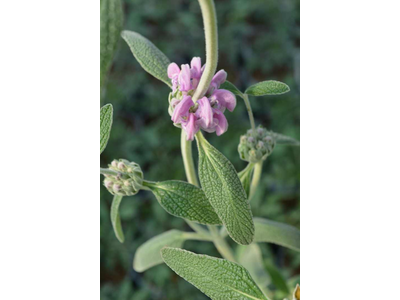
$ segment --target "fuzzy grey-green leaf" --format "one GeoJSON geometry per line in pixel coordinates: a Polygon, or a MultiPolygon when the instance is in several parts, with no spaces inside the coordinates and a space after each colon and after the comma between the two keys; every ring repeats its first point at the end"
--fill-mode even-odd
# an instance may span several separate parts
{"type": "Polygon", "coordinates": [[[106,104],[108,105],[103,106],[100,111],[100,155],[104,150],[108,142],[112,125],[113,119],[113,108],[111,104],[106,104]]]}
{"type": "Polygon", "coordinates": [[[173,247],[182,247],[185,240],[184,236],[184,232],[176,230],[170,230],[154,237],[147,241],[138,248],[135,254],[133,265],[134,270],[138,272],[143,272],[146,270],[163,262],[160,252],[161,249],[166,246],[173,247]]]}
{"type": "Polygon", "coordinates": [[[297,140],[291,137],[281,134],[273,132],[271,132],[271,133],[275,139],[275,140],[277,144],[286,145],[300,146],[300,142],[297,140]]]}
{"type": "Polygon", "coordinates": [[[238,96],[243,96],[242,92],[232,83],[228,81],[225,81],[220,87],[220,89],[223,89],[231,91],[234,94],[238,96]]]}
{"type": "Polygon", "coordinates": [[[172,270],[187,281],[192,284],[205,294],[212,299],[217,300],[229,299],[234,300],[246,300],[250,299],[257,300],[265,300],[267,299],[256,284],[247,270],[241,266],[228,260],[220,259],[204,255],[199,255],[185,250],[167,247],[161,249],[161,254],[164,261],[172,270]]]}
{"type": "Polygon", "coordinates": [[[122,243],[124,242],[124,236],[121,224],[119,212],[119,207],[122,200],[123,196],[115,195],[112,203],[110,215],[111,215],[112,227],[113,225],[114,232],[118,240],[122,243]]]}
{"type": "Polygon", "coordinates": [[[127,43],[136,59],[143,68],[143,69],[156,78],[162,81],[171,87],[171,81],[168,77],[167,70],[170,63],[169,59],[151,42],[149,40],[138,33],[131,31],[123,31],[121,35],[122,37],[127,43]]]}
{"type": "Polygon", "coordinates": [[[249,244],[253,241],[254,233],[254,226],[250,207],[247,196],[234,167],[228,159],[208,142],[199,131],[196,137],[199,153],[199,176],[202,187],[207,198],[223,223],[232,239],[238,243],[245,245],[249,244]]]}
{"type": "Polygon", "coordinates": [[[278,95],[286,93],[290,91],[290,90],[289,86],[284,83],[277,81],[272,80],[268,81],[264,81],[253,85],[246,89],[245,94],[255,96],[274,95],[278,95]]]}
{"type": "Polygon", "coordinates": [[[255,229],[255,233],[254,242],[264,242],[273,243],[279,245],[298,251],[300,251],[300,231],[296,227],[282,223],[273,221],[267,219],[261,218],[254,218],[255,229]]]}
{"type": "Polygon", "coordinates": [[[215,211],[207,199],[203,190],[193,185],[186,182],[173,180],[154,183],[145,183],[148,188],[153,192],[161,206],[169,213],[175,216],[203,224],[217,225],[222,223],[215,211]]]}
{"type": "Polygon", "coordinates": [[[108,71],[111,65],[118,43],[123,24],[123,14],[121,0],[102,0],[100,6],[100,86],[103,85],[108,71]]]}

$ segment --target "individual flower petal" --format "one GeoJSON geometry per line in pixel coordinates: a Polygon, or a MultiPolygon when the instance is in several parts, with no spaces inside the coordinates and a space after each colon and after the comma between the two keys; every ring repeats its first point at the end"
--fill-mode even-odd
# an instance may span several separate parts
{"type": "Polygon", "coordinates": [[[191,97],[189,96],[184,96],[184,97],[179,104],[177,104],[175,108],[171,119],[174,123],[178,124],[181,122],[181,118],[184,117],[186,117],[189,112],[190,107],[194,105],[194,104],[191,97]]]}
{"type": "Polygon", "coordinates": [[[200,98],[197,102],[199,105],[197,112],[197,116],[201,118],[204,122],[204,126],[209,128],[213,121],[213,112],[210,103],[209,99],[206,97],[200,98]]]}
{"type": "Polygon", "coordinates": [[[191,75],[190,68],[188,64],[184,64],[186,65],[181,65],[181,71],[179,75],[179,79],[180,89],[182,91],[188,91],[192,89],[191,80],[191,75]]]}
{"type": "Polygon", "coordinates": [[[196,78],[198,79],[200,78],[202,73],[201,68],[201,58],[199,57],[194,57],[191,62],[191,74],[192,78],[196,78]]]}
{"type": "Polygon", "coordinates": [[[182,126],[186,132],[187,140],[192,140],[193,142],[194,136],[198,131],[199,129],[199,127],[196,122],[196,117],[194,113],[190,113],[189,116],[188,120],[186,122],[182,123],[182,126]]]}
{"type": "Polygon", "coordinates": [[[226,132],[228,128],[228,123],[223,113],[216,109],[214,109],[214,118],[218,121],[215,128],[217,136],[219,136],[226,132]]]}
{"type": "Polygon", "coordinates": [[[219,70],[214,76],[211,82],[215,87],[215,88],[219,88],[221,84],[225,82],[227,77],[227,73],[223,70],[219,70]]]}
{"type": "Polygon", "coordinates": [[[221,107],[226,108],[231,112],[235,109],[236,105],[236,99],[235,95],[231,92],[227,90],[221,89],[219,89],[214,91],[211,97],[212,100],[217,100],[220,106],[223,106],[221,107]]]}
{"type": "Polygon", "coordinates": [[[175,76],[179,75],[180,71],[180,70],[179,66],[175,63],[171,63],[168,67],[168,77],[171,79],[175,76]]]}

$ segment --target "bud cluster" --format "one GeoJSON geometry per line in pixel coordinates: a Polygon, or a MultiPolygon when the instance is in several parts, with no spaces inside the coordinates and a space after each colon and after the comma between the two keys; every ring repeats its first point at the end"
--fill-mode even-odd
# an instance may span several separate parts
{"type": "Polygon", "coordinates": [[[141,169],[139,165],[133,162],[130,162],[124,159],[118,159],[120,160],[115,160],[109,165],[109,169],[113,171],[117,172],[116,175],[105,174],[104,185],[111,194],[116,195],[127,196],[131,196],[137,194],[142,187],[143,178],[143,174],[141,169]]]}
{"type": "Polygon", "coordinates": [[[275,146],[275,139],[272,134],[262,127],[260,125],[257,129],[253,130],[251,129],[247,131],[247,134],[241,136],[240,141],[238,148],[238,151],[241,159],[252,163],[256,163],[260,161],[265,160],[272,152],[275,146]]]}

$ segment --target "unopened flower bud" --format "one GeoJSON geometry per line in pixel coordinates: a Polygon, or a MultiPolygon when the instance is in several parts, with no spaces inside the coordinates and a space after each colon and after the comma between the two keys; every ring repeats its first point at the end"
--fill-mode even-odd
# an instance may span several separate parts
{"type": "Polygon", "coordinates": [[[255,130],[249,129],[246,134],[241,136],[239,145],[238,150],[241,159],[249,162],[256,163],[260,161],[264,160],[271,154],[273,149],[275,145],[275,141],[271,133],[270,133],[265,129],[260,126],[255,130]]]}
{"type": "Polygon", "coordinates": [[[124,171],[126,167],[125,166],[123,162],[119,162],[118,165],[118,169],[122,171],[124,171]]]}
{"type": "Polygon", "coordinates": [[[120,160],[114,160],[109,166],[109,170],[115,171],[115,175],[108,174],[104,181],[104,185],[111,194],[115,195],[128,196],[135,195],[142,188],[143,178],[143,174],[141,169],[139,165],[133,162],[130,162],[121,158],[120,160]]]}

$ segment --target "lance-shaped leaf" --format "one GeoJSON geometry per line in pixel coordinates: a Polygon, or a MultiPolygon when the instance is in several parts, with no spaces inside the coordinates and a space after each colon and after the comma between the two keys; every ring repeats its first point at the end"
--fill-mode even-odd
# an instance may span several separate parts
{"type": "Polygon", "coordinates": [[[278,95],[286,93],[290,91],[290,88],[284,83],[277,81],[269,80],[271,81],[264,81],[253,85],[246,89],[245,94],[255,96],[274,95],[278,95]]]}
{"type": "Polygon", "coordinates": [[[170,180],[172,181],[156,182],[157,183],[148,182],[144,182],[144,185],[148,187],[153,193],[162,207],[169,213],[175,216],[203,224],[223,224],[207,199],[203,190],[187,182],[170,180]]]}
{"type": "Polygon", "coordinates": [[[161,254],[164,261],[172,270],[187,281],[192,284],[205,294],[212,299],[230,299],[237,300],[242,299],[265,300],[267,299],[256,284],[247,270],[241,266],[228,260],[220,259],[204,255],[199,255],[185,250],[166,247],[161,250],[161,254]]]}
{"type": "Polygon", "coordinates": [[[254,164],[250,163],[249,163],[245,169],[238,173],[239,178],[248,197],[249,197],[250,193],[250,189],[252,176],[254,168],[254,164]]]}
{"type": "Polygon", "coordinates": [[[122,37],[127,43],[136,59],[143,68],[143,69],[156,78],[162,81],[171,87],[171,81],[168,77],[167,70],[170,63],[169,59],[151,42],[147,39],[141,35],[135,32],[131,31],[123,31],[121,35],[122,37]]]}
{"type": "Polygon", "coordinates": [[[243,95],[241,91],[232,83],[228,81],[226,81],[219,87],[222,89],[228,90],[232,92],[234,94],[238,96],[243,97],[243,95]]]}
{"type": "Polygon", "coordinates": [[[236,253],[237,259],[240,264],[247,269],[258,285],[262,287],[266,287],[270,282],[270,278],[264,267],[261,250],[257,243],[253,243],[247,246],[241,245],[237,247],[236,253]]]}
{"type": "Polygon", "coordinates": [[[112,125],[113,117],[113,108],[111,104],[106,104],[108,105],[103,106],[100,111],[100,155],[104,150],[108,142],[112,125]]]}
{"type": "Polygon", "coordinates": [[[163,262],[160,253],[161,249],[166,246],[179,248],[182,247],[185,240],[184,234],[185,233],[177,230],[170,230],[154,237],[147,241],[138,248],[135,254],[133,265],[134,270],[138,272],[142,272],[146,270],[163,262]]]}
{"type": "Polygon", "coordinates": [[[273,243],[279,245],[298,251],[300,251],[300,231],[296,227],[282,223],[273,221],[267,219],[259,218],[254,218],[255,229],[255,233],[254,242],[264,242],[273,243]]]}
{"type": "Polygon", "coordinates": [[[199,176],[201,184],[207,198],[223,223],[232,239],[238,243],[245,245],[249,244],[253,241],[254,233],[254,226],[250,207],[246,193],[232,164],[226,157],[210,144],[207,141],[199,131],[196,136],[199,153],[199,176]]]}
{"type": "Polygon", "coordinates": [[[119,212],[119,207],[122,200],[123,196],[115,195],[112,203],[110,215],[111,215],[112,227],[113,225],[114,232],[118,240],[122,243],[124,242],[124,236],[121,224],[119,212]]]}
{"type": "Polygon", "coordinates": [[[291,137],[281,134],[273,132],[271,132],[271,133],[275,139],[276,143],[279,144],[284,145],[288,145],[299,146],[300,144],[301,143],[297,140],[291,137]]]}
{"type": "Polygon", "coordinates": [[[110,67],[115,53],[122,28],[123,24],[123,14],[121,0],[102,0],[100,4],[100,81],[100,86],[103,85],[108,71],[110,67]]]}
{"type": "Polygon", "coordinates": [[[289,293],[289,289],[286,280],[279,270],[274,264],[274,263],[268,260],[264,262],[265,269],[266,269],[271,279],[272,283],[278,290],[284,292],[282,293],[287,294],[289,293]]]}

